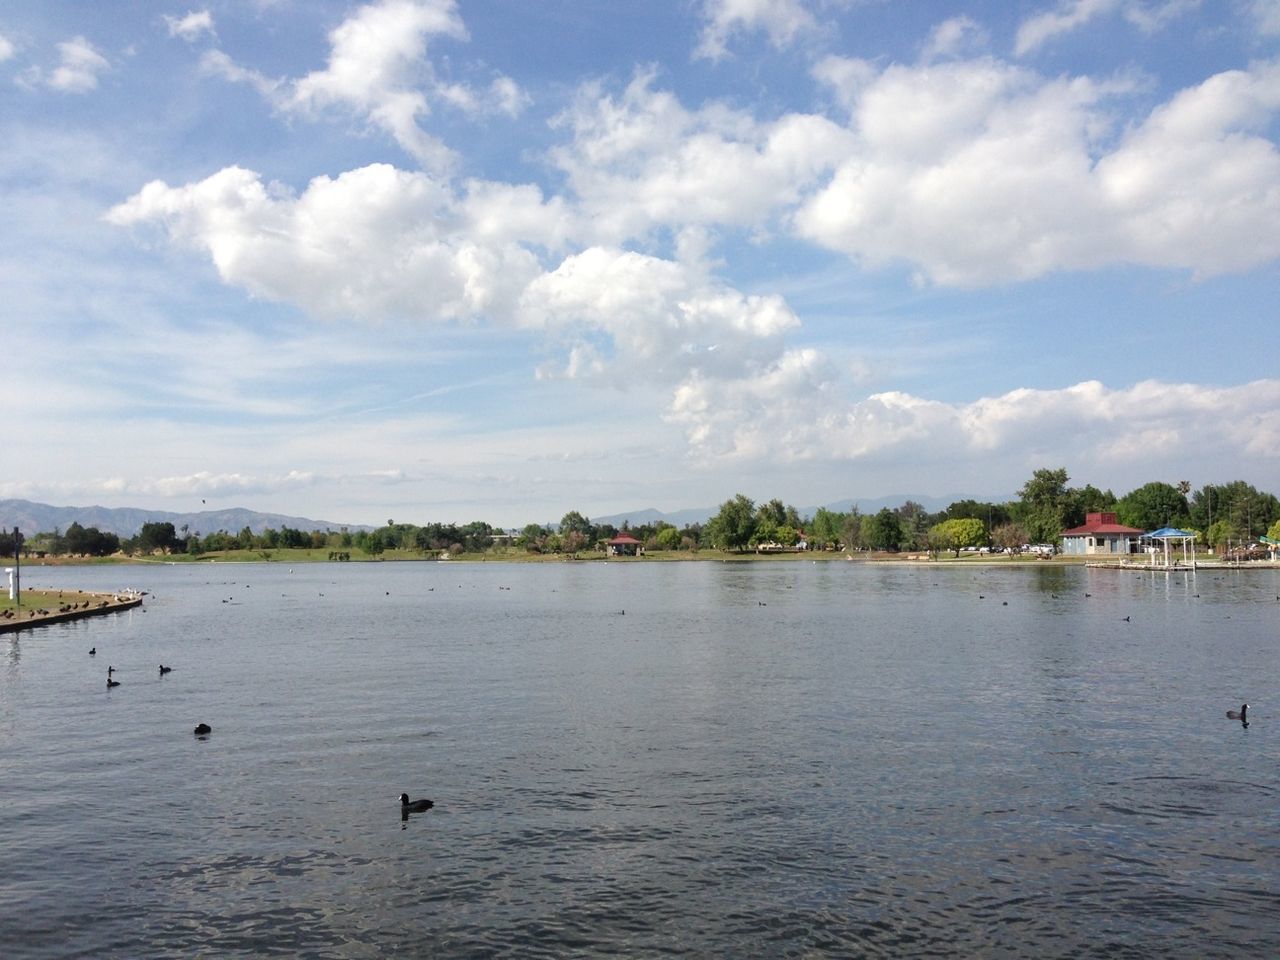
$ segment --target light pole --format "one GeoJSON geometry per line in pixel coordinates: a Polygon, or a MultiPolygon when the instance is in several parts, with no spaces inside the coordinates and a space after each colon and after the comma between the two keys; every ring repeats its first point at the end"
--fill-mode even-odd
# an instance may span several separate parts
{"type": "Polygon", "coordinates": [[[13,533],[14,555],[15,564],[14,573],[14,587],[15,607],[20,610],[21,602],[20,571],[20,560],[21,548],[24,541],[23,536],[19,528],[15,526],[13,533]]]}

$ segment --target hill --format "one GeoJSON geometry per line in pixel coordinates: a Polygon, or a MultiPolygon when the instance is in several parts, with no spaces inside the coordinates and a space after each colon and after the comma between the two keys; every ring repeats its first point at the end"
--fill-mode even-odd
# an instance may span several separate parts
{"type": "Polygon", "coordinates": [[[247,526],[256,535],[269,528],[278,530],[285,526],[303,531],[348,529],[353,531],[370,527],[309,519],[237,508],[186,513],[180,513],[134,508],[123,508],[54,506],[23,500],[0,500],[0,529],[11,530],[16,526],[28,537],[40,532],[63,531],[74,522],[125,538],[135,536],[146,522],[171,522],[180,533],[184,525],[189,531],[207,534],[222,530],[232,533],[238,532],[247,526]]]}

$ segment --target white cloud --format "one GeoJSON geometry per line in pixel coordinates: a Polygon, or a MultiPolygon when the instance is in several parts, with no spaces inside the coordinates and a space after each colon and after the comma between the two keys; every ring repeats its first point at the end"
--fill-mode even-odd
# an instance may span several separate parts
{"type": "Polygon", "coordinates": [[[798,35],[815,27],[817,23],[802,0],[704,0],[702,13],[705,24],[695,55],[715,60],[726,56],[728,40],[737,32],[763,30],[775,47],[782,47],[792,42],[798,35]]]}
{"type": "Polygon", "coordinates": [[[428,42],[434,38],[469,39],[454,0],[384,0],[360,7],[329,34],[330,51],[326,67],[296,79],[276,79],[240,65],[222,51],[209,51],[202,60],[202,68],[209,74],[252,85],[280,111],[313,115],[330,109],[345,110],[386,133],[428,170],[448,170],[456,160],[453,151],[422,127],[422,121],[430,114],[433,104],[444,104],[474,116],[493,114],[516,116],[530,103],[528,95],[509,77],[497,74],[483,90],[439,78],[427,53],[428,42]]]}
{"type": "Polygon", "coordinates": [[[959,56],[975,48],[985,47],[988,39],[986,32],[976,21],[967,16],[957,16],[942,22],[934,28],[922,52],[922,60],[928,61],[959,56]]]}
{"type": "Polygon", "coordinates": [[[211,13],[206,9],[198,11],[191,11],[181,17],[166,15],[164,17],[170,37],[179,37],[189,42],[196,40],[204,34],[215,35],[214,22],[211,13]]]}
{"type": "Polygon", "coordinates": [[[782,335],[800,322],[779,296],[748,296],[713,281],[686,265],[633,252],[595,247],[569,257],[554,270],[533,280],[520,300],[520,320],[526,327],[541,330],[566,342],[569,358],[562,375],[578,378],[610,369],[608,354],[616,354],[624,378],[676,382],[693,371],[710,370],[718,375],[740,376],[778,354],[782,335]],[[603,344],[595,342],[601,333],[608,339],[603,344]]]}
{"type": "Polygon", "coordinates": [[[12,42],[6,38],[3,34],[0,34],[0,62],[3,62],[13,57],[15,52],[15,48],[12,42]]]}
{"type": "Polygon", "coordinates": [[[50,75],[47,82],[50,87],[67,93],[80,94],[92,91],[98,84],[98,74],[111,66],[84,36],[78,36],[58,44],[61,59],[60,64],[50,75]]]}
{"type": "Polygon", "coordinates": [[[1189,269],[1201,276],[1254,267],[1280,255],[1280,151],[1262,133],[1280,108],[1280,65],[1267,62],[1212,77],[1160,106],[1112,146],[1110,103],[1128,87],[1080,78],[1047,79],[992,59],[913,67],[894,65],[874,74],[866,63],[827,63],[819,76],[854,79],[840,95],[850,103],[858,146],[840,165],[832,180],[799,208],[795,222],[800,235],[874,265],[900,260],[918,265],[923,278],[942,284],[977,285],[1032,278],[1057,270],[1088,269],[1123,262],[1189,269]]]}
{"type": "Polygon", "coordinates": [[[1108,209],[1114,213],[1123,248],[1130,258],[1147,264],[1181,266],[1201,276],[1245,268],[1280,257],[1280,150],[1262,134],[1280,110],[1280,61],[1217,75],[1159,107],[1112,152],[1097,162],[1097,179],[1108,209]]]}
{"type": "Polygon", "coordinates": [[[840,403],[828,364],[816,355],[793,351],[757,379],[729,381],[695,380],[680,389],[668,417],[684,427],[697,455],[735,459],[779,458],[884,463],[908,459],[916,463],[973,464],[996,457],[1054,458],[1058,462],[1088,464],[1104,476],[1120,465],[1202,460],[1207,450],[1225,458],[1277,460],[1280,449],[1280,380],[1265,380],[1230,388],[1148,381],[1115,390],[1093,380],[1057,390],[1022,389],[968,403],[950,404],[892,391],[853,402],[840,403]]]}
{"type": "Polygon", "coordinates": [[[557,125],[572,132],[572,142],[552,152],[554,161],[565,173],[597,240],[610,244],[645,235],[657,228],[727,225],[762,228],[776,209],[798,200],[803,190],[853,148],[853,138],[837,124],[816,115],[793,114],[763,124],[745,113],[714,103],[690,112],[669,92],[652,89],[653,74],[641,73],[617,99],[594,86],[584,87],[572,108],[557,119],[557,125]]]}
{"type": "Polygon", "coordinates": [[[161,223],[175,242],[207,251],[224,282],[245,288],[256,296],[300,305],[314,316],[371,320],[406,318],[434,322],[483,317],[508,318],[521,289],[541,270],[536,257],[515,240],[557,240],[563,216],[559,204],[549,204],[544,212],[547,233],[539,238],[538,196],[535,188],[475,188],[473,196],[460,200],[432,176],[378,164],[345,173],[336,178],[316,177],[299,197],[264,183],[253,172],[231,166],[200,182],[177,188],[156,180],[107,214],[115,225],[161,223]],[[492,216],[492,203],[498,194],[518,199],[524,214],[504,232],[492,216]],[[469,219],[481,216],[483,228],[469,219]]]}
{"type": "Polygon", "coordinates": [[[1098,16],[1112,11],[1117,7],[1119,0],[1062,0],[1055,9],[1030,17],[1019,26],[1015,42],[1015,52],[1020,56],[1033,52],[1045,43],[1058,36],[1072,31],[1086,24],[1098,16]]]}
{"type": "Polygon", "coordinates": [[[1015,42],[1015,52],[1020,56],[1032,53],[1051,40],[1081,28],[1100,16],[1118,12],[1129,22],[1144,32],[1152,33],[1178,17],[1200,5],[1200,0],[1162,0],[1158,2],[1144,2],[1140,0],[1061,0],[1055,9],[1030,17],[1019,26],[1015,42]]]}
{"type": "Polygon", "coordinates": [[[246,83],[258,90],[260,94],[269,99],[273,99],[282,85],[282,81],[268,77],[259,72],[238,65],[221,50],[210,50],[201,57],[200,68],[205,74],[219,77],[233,83],[246,83]]]}
{"type": "Polygon", "coordinates": [[[1253,0],[1249,8],[1250,13],[1259,32],[1266,36],[1275,36],[1280,35],[1280,0],[1253,0]]]}
{"type": "Polygon", "coordinates": [[[528,100],[511,79],[497,76],[486,92],[477,92],[463,84],[440,81],[426,56],[428,39],[442,37],[465,41],[467,33],[453,0],[383,0],[361,7],[329,34],[331,52],[325,69],[312,72],[281,89],[276,105],[285,110],[308,112],[334,107],[349,109],[392,136],[400,146],[428,168],[441,169],[451,165],[453,153],[419,124],[430,111],[432,98],[473,114],[496,112],[515,114],[528,100]]]}

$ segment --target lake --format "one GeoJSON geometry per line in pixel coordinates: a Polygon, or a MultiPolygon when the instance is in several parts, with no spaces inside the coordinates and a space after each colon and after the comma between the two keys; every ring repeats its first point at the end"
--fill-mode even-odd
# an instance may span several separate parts
{"type": "Polygon", "coordinates": [[[0,946],[4,957],[905,957],[1208,957],[1280,955],[1280,787],[1276,702],[1280,570],[1159,573],[1062,567],[829,563],[414,563],[24,568],[25,587],[150,590],[145,609],[0,637],[0,946]],[[435,799],[435,809],[401,818],[399,793],[435,799]],[[1224,715],[1249,700],[1249,726],[1224,715]],[[122,685],[106,689],[108,664],[122,685]]]}

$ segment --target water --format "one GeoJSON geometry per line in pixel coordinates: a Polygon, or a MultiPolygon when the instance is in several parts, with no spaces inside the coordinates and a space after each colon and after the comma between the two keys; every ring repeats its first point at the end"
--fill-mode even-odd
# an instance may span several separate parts
{"type": "Polygon", "coordinates": [[[0,947],[4,957],[744,957],[912,956],[1063,957],[1276,956],[1280,951],[1279,714],[1275,711],[1280,572],[1158,574],[1078,569],[880,566],[835,563],[372,564],[26,569],[27,586],[153,591],[144,610],[0,638],[0,947]],[[434,797],[436,809],[401,820],[397,795],[434,797]],[[1250,727],[1223,717],[1249,699],[1250,727]],[[198,721],[215,728],[205,741],[191,735],[198,721]],[[107,664],[123,685],[105,688],[107,664]]]}

